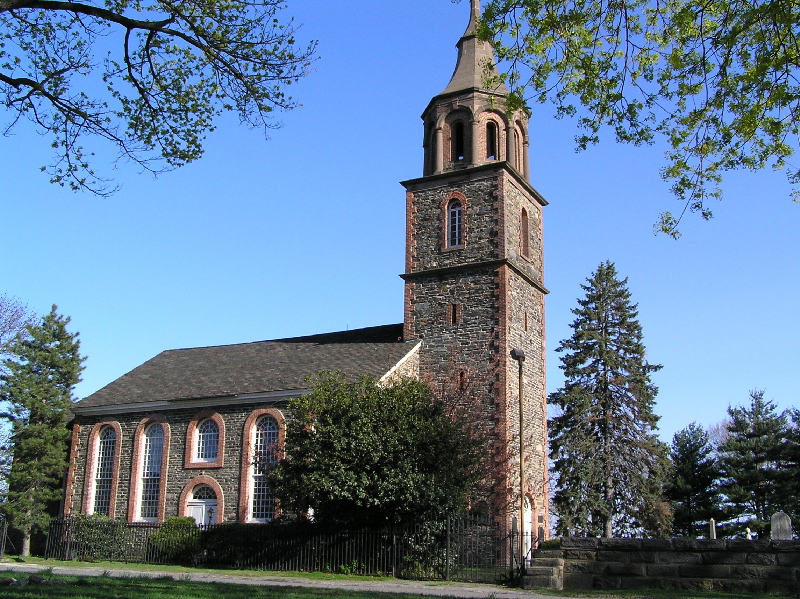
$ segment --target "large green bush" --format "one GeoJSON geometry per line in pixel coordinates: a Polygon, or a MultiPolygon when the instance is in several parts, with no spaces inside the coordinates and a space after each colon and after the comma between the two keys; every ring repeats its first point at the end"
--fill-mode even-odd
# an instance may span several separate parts
{"type": "Polygon", "coordinates": [[[72,521],[73,526],[71,556],[84,561],[92,561],[124,559],[129,539],[129,529],[126,522],[112,519],[102,515],[87,515],[81,514],[74,517],[72,521]]]}
{"type": "Polygon", "coordinates": [[[174,517],[166,520],[159,530],[151,535],[148,540],[148,556],[150,561],[169,563],[189,564],[196,561],[200,548],[200,532],[194,519],[190,517],[174,517]]]}

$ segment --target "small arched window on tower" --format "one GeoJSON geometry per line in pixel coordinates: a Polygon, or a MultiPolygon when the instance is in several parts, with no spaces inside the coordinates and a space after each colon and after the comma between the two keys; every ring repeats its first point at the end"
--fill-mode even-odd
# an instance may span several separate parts
{"type": "Polygon", "coordinates": [[[461,201],[454,199],[449,203],[447,213],[447,248],[453,248],[461,247],[463,244],[463,207],[461,201]]]}
{"type": "Polygon", "coordinates": [[[486,125],[486,160],[498,160],[498,155],[497,149],[498,147],[498,131],[497,124],[493,121],[489,121],[486,125]]]}
{"type": "Polygon", "coordinates": [[[452,126],[451,135],[452,147],[451,158],[453,162],[459,162],[465,160],[465,129],[463,121],[455,121],[452,126]]]}
{"type": "Polygon", "coordinates": [[[530,251],[530,243],[529,222],[528,213],[524,207],[521,212],[520,233],[520,251],[522,256],[529,257],[530,251]]]}

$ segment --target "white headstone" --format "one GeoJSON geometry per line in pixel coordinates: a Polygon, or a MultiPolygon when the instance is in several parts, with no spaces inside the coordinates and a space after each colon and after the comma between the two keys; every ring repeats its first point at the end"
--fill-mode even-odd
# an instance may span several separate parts
{"type": "Polygon", "coordinates": [[[793,536],[792,532],[791,519],[786,513],[781,511],[774,514],[771,519],[771,540],[791,540],[793,536]]]}

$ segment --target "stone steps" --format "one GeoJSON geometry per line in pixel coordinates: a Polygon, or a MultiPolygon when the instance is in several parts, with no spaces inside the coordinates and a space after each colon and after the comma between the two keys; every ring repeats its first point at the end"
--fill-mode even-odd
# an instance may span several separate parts
{"type": "Polygon", "coordinates": [[[540,550],[535,552],[531,560],[530,565],[526,569],[526,574],[522,579],[522,588],[527,589],[546,589],[563,590],[564,568],[564,561],[559,550],[540,550]]]}

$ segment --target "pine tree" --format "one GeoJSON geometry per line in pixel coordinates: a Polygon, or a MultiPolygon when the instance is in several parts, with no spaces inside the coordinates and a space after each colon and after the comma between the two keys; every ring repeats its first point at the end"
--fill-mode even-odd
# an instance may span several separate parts
{"type": "Polygon", "coordinates": [[[11,524],[23,534],[22,555],[28,555],[30,550],[30,536],[33,531],[46,529],[49,518],[47,511],[48,502],[58,499],[61,491],[61,481],[67,465],[67,443],[70,435],[66,425],[66,416],[73,399],[73,388],[79,382],[84,358],[80,357],[78,334],[66,331],[70,318],[58,314],[55,304],[38,325],[27,326],[28,336],[18,339],[11,349],[16,358],[4,361],[9,373],[0,377],[0,398],[6,403],[8,410],[4,415],[12,424],[13,462],[10,470],[8,500],[2,507],[11,524]]]}
{"type": "Polygon", "coordinates": [[[800,520],[800,410],[794,408],[789,411],[791,422],[788,438],[788,446],[784,452],[785,466],[787,470],[786,476],[787,480],[786,489],[786,495],[788,499],[784,511],[796,522],[800,520]]]}
{"type": "Polygon", "coordinates": [[[558,347],[565,376],[565,386],[549,396],[549,401],[559,412],[549,423],[550,430],[552,470],[557,483],[553,501],[559,517],[557,525],[558,533],[611,536],[637,533],[666,534],[669,526],[669,509],[662,496],[668,465],[665,446],[654,435],[658,418],[652,411],[657,389],[650,380],[650,374],[662,367],[647,363],[636,305],[631,303],[626,279],[619,281],[614,263],[604,261],[582,287],[587,295],[572,312],[578,317],[571,325],[574,333],[558,347]]]}
{"type": "Polygon", "coordinates": [[[791,443],[792,432],[789,423],[789,414],[785,411],[779,413],[774,403],[764,399],[764,391],[750,391],[751,402],[749,407],[728,407],[730,421],[727,438],[720,448],[720,457],[723,480],[722,489],[729,502],[731,524],[725,534],[731,535],[740,534],[747,528],[761,536],[768,535],[772,514],[782,510],[791,513],[795,500],[791,493],[790,466],[791,452],[787,451],[791,443]]]}
{"type": "Polygon", "coordinates": [[[670,480],[666,495],[671,500],[673,512],[673,533],[679,536],[695,537],[705,531],[711,518],[719,520],[722,513],[722,504],[718,485],[719,467],[709,435],[699,424],[693,423],[674,434],[670,450],[672,469],[670,480]]]}

